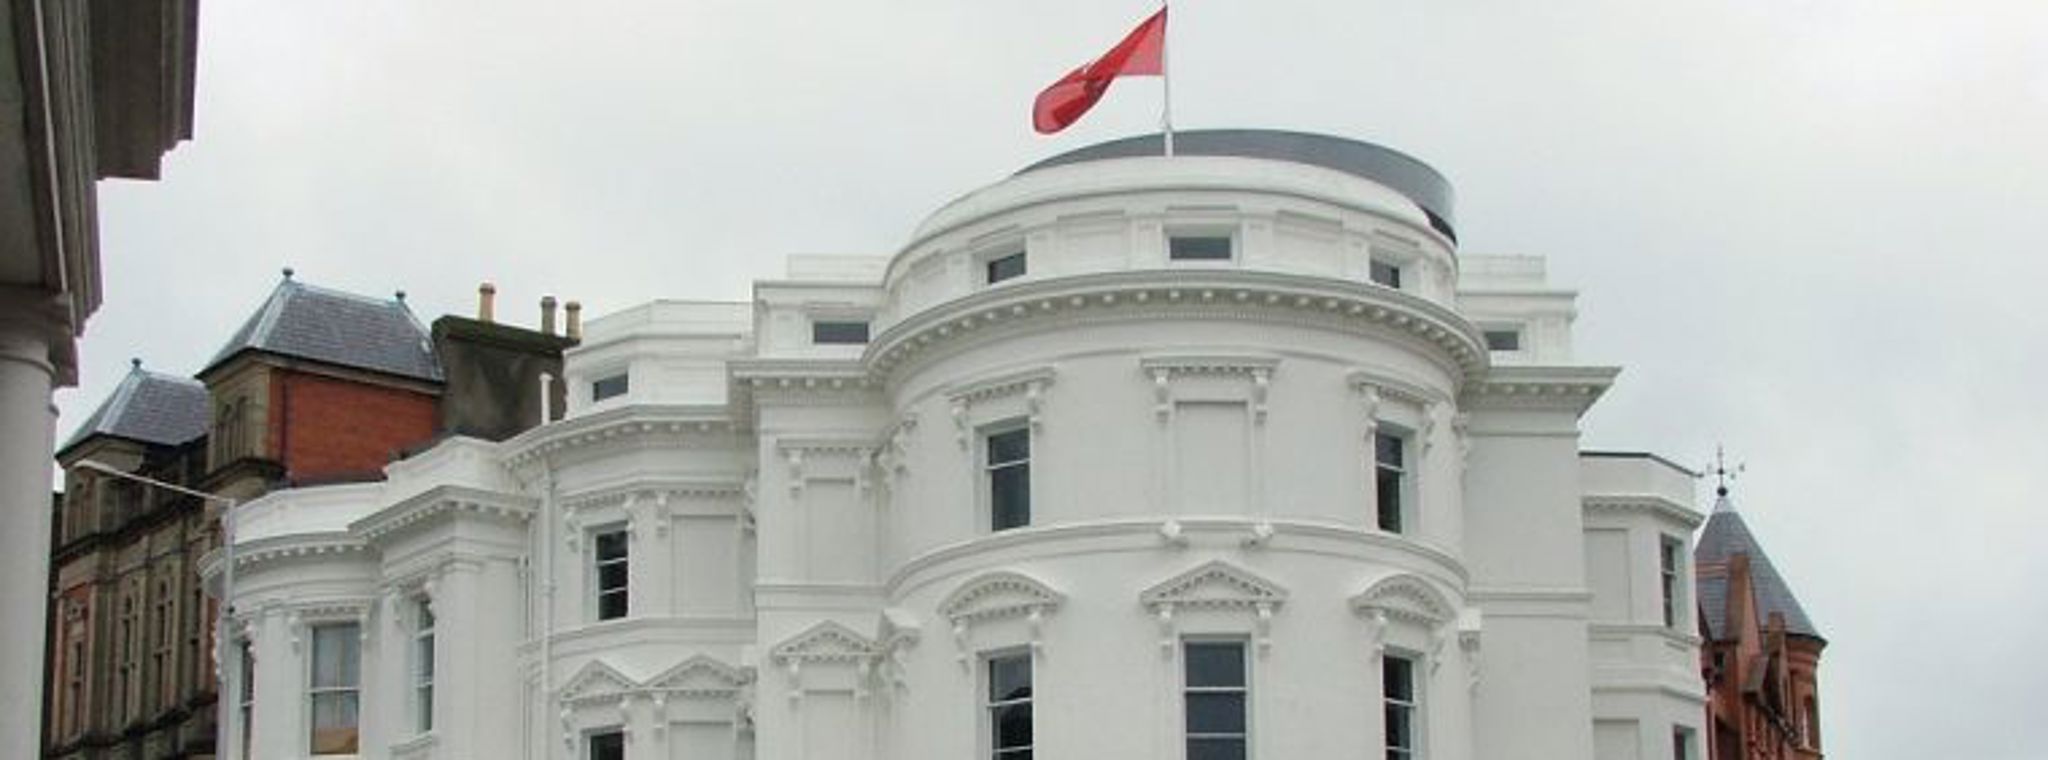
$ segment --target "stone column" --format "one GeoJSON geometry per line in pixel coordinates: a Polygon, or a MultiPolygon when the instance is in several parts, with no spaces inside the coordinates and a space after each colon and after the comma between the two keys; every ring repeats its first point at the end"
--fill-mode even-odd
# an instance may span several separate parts
{"type": "MultiPolygon", "coordinates": [[[[29,705],[38,704],[43,691],[43,671],[50,553],[53,438],[56,412],[50,397],[56,373],[50,361],[51,337],[62,329],[17,305],[0,305],[0,615],[10,622],[0,628],[0,681],[29,705]]],[[[35,709],[0,710],[0,757],[34,758],[40,754],[40,711],[35,709]]]]}

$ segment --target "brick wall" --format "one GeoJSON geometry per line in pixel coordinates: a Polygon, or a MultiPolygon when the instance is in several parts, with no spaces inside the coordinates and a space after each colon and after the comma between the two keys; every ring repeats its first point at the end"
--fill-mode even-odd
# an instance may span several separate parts
{"type": "Polygon", "coordinates": [[[279,369],[271,382],[270,450],[278,453],[289,480],[299,482],[376,477],[400,449],[427,441],[435,434],[438,412],[434,395],[279,369]]]}

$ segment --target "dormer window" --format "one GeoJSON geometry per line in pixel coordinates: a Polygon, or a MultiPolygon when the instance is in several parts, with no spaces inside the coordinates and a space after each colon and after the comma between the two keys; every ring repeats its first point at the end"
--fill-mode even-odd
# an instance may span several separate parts
{"type": "Polygon", "coordinates": [[[1175,261],[1228,261],[1234,257],[1234,240],[1229,234],[1204,233],[1170,234],[1168,241],[1169,259],[1175,261]]]}
{"type": "Polygon", "coordinates": [[[866,321],[844,320],[816,321],[812,323],[812,343],[821,345],[834,344],[856,345],[868,343],[870,338],[870,323],[866,321]]]}
{"type": "Polygon", "coordinates": [[[987,259],[985,266],[986,284],[992,284],[1022,276],[1027,272],[1027,263],[1025,251],[1021,250],[987,259]]]}
{"type": "Polygon", "coordinates": [[[1488,350],[1494,352],[1511,352],[1520,351],[1522,346],[1522,331],[1517,328],[1487,328],[1483,331],[1484,339],[1488,350]]]}
{"type": "Polygon", "coordinates": [[[1370,264],[1369,278],[1372,282],[1389,288],[1398,289],[1402,288],[1402,267],[1395,263],[1381,259],[1373,259],[1370,264]]]}

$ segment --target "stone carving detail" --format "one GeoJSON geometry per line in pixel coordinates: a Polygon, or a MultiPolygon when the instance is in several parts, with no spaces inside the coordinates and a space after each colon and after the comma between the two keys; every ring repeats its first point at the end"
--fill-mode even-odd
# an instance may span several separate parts
{"type": "Polygon", "coordinates": [[[1216,560],[1191,569],[1155,585],[1141,593],[1140,602],[1152,615],[1160,629],[1160,647],[1169,654],[1178,640],[1177,613],[1186,610],[1241,610],[1254,616],[1255,639],[1261,651],[1271,649],[1270,626],[1275,613],[1287,598],[1287,591],[1275,583],[1228,562],[1216,560]]]}
{"type": "Polygon", "coordinates": [[[1243,376],[1249,383],[1248,400],[1254,423],[1263,424],[1267,417],[1271,378],[1280,361],[1275,358],[1256,356],[1166,356],[1140,359],[1141,369],[1149,376],[1153,390],[1156,416],[1164,424],[1171,416],[1174,399],[1172,387],[1174,379],[1190,376],[1243,376]]]}
{"type": "Polygon", "coordinates": [[[947,392],[951,413],[956,430],[956,441],[965,449],[971,440],[971,406],[1014,395],[1023,395],[1028,424],[1033,431],[1041,430],[1043,423],[1042,415],[1045,395],[1056,376],[1056,367],[1045,366],[1027,369],[968,382],[947,392]]]}
{"type": "Polygon", "coordinates": [[[880,649],[873,641],[836,622],[824,621],[772,648],[770,658],[784,670],[792,706],[799,704],[804,692],[803,669],[812,664],[853,665],[858,671],[856,697],[866,697],[865,685],[871,673],[873,661],[880,649]]]}
{"type": "Polygon", "coordinates": [[[1432,630],[1455,618],[1455,611],[1447,599],[1429,583],[1416,576],[1407,574],[1394,574],[1376,581],[1352,599],[1353,609],[1363,614],[1379,613],[1393,622],[1414,624],[1432,630]]]}
{"type": "Polygon", "coordinates": [[[974,578],[961,585],[940,604],[938,612],[950,622],[958,660],[964,666],[970,665],[971,647],[969,636],[974,625],[995,620],[1019,617],[1025,618],[1029,628],[1031,648],[1036,652],[1042,650],[1042,627],[1045,616],[1058,608],[1065,598],[1063,594],[1035,578],[1012,571],[998,571],[974,578]]]}
{"type": "Polygon", "coordinates": [[[583,706],[615,703],[638,687],[634,682],[601,660],[593,660],[587,664],[560,689],[560,702],[566,706],[583,706]]]}
{"type": "Polygon", "coordinates": [[[741,670],[700,654],[689,659],[650,680],[647,689],[655,693],[660,705],[670,696],[685,698],[735,698],[749,679],[741,670]]]}

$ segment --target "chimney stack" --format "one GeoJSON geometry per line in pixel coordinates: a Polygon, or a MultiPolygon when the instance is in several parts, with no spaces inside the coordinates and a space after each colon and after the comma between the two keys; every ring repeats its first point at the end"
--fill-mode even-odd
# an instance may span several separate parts
{"type": "Polygon", "coordinates": [[[571,300],[564,305],[565,317],[565,336],[572,340],[580,340],[582,331],[581,318],[582,305],[577,301],[571,300]]]}
{"type": "Polygon", "coordinates": [[[496,290],[495,286],[489,282],[482,282],[478,288],[479,296],[477,318],[480,322],[490,323],[494,321],[494,301],[496,290]]]}
{"type": "Polygon", "coordinates": [[[555,335],[556,313],[557,300],[551,295],[546,295],[540,300],[541,312],[541,332],[548,335],[555,335]]]}

